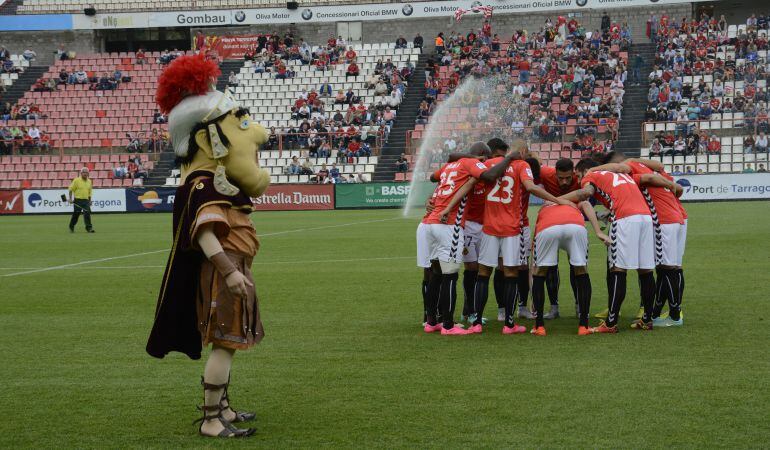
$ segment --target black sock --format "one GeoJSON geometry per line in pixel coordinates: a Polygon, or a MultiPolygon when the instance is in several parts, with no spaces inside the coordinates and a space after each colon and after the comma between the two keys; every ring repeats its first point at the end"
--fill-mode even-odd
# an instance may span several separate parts
{"type": "Polygon", "coordinates": [[[488,297],[489,277],[478,275],[476,279],[474,290],[474,306],[473,308],[476,314],[476,318],[473,324],[482,324],[482,319],[483,313],[488,297]]]}
{"type": "Polygon", "coordinates": [[[575,275],[575,285],[579,311],[579,325],[587,327],[588,325],[591,298],[592,294],[592,289],[589,274],[575,275]]]}
{"type": "Polygon", "coordinates": [[[478,271],[464,270],[463,280],[464,296],[463,316],[470,316],[474,311],[474,292],[478,271]]]}
{"type": "Polygon", "coordinates": [[[442,275],[434,272],[428,282],[427,291],[425,301],[425,308],[426,322],[431,325],[435,325],[437,322],[437,312],[439,299],[440,295],[442,275]]]}
{"type": "Polygon", "coordinates": [[[671,295],[669,302],[669,316],[674,320],[680,320],[681,304],[682,298],[681,298],[683,282],[683,277],[681,269],[672,269],[669,273],[668,283],[670,283],[671,295]]]}
{"type": "Polygon", "coordinates": [[[504,286],[505,284],[503,271],[499,269],[495,269],[494,273],[493,284],[494,291],[497,305],[498,308],[504,308],[504,286]]]}
{"type": "MultiPolygon", "coordinates": [[[[549,267],[545,277],[545,287],[546,287],[549,299],[551,305],[559,305],[558,297],[560,285],[560,279],[559,275],[558,266],[549,267]]],[[[534,296],[533,299],[534,302],[534,296]]]]}
{"type": "Polygon", "coordinates": [[[544,326],[543,312],[545,299],[545,290],[546,276],[533,275],[532,293],[533,305],[534,306],[536,315],[535,324],[538,327],[544,326]]]}
{"type": "Polygon", "coordinates": [[[505,326],[510,327],[514,327],[514,312],[518,299],[518,285],[516,277],[505,277],[504,282],[504,296],[505,320],[505,326]]]}
{"type": "Polygon", "coordinates": [[[579,305],[577,289],[576,276],[574,269],[574,266],[570,265],[569,277],[570,279],[570,284],[573,294],[574,301],[579,305]]]}
{"type": "Polygon", "coordinates": [[[530,291],[529,278],[529,269],[520,269],[519,272],[518,278],[517,278],[519,294],[518,306],[526,309],[530,291]]]}
{"type": "Polygon", "coordinates": [[[608,307],[609,311],[606,324],[611,327],[617,324],[619,313],[626,294],[626,287],[627,273],[611,271],[608,275],[608,295],[609,293],[608,307]]]}
{"type": "Polygon", "coordinates": [[[644,312],[642,319],[643,322],[649,322],[652,320],[652,316],[655,293],[655,280],[653,272],[650,272],[639,274],[639,279],[641,298],[643,304],[644,312]]]}
{"type": "Polygon", "coordinates": [[[423,278],[422,283],[422,289],[421,289],[423,301],[424,311],[423,322],[427,322],[427,306],[429,302],[428,301],[428,289],[429,281],[423,278]]]}
{"type": "Polygon", "coordinates": [[[665,305],[668,299],[669,294],[665,287],[664,282],[666,278],[665,273],[666,269],[660,267],[656,267],[656,282],[655,297],[652,317],[655,318],[659,317],[662,311],[663,306],[665,305]]]}
{"type": "Polygon", "coordinates": [[[456,301],[456,285],[459,277],[457,272],[453,274],[443,274],[441,277],[441,289],[439,299],[439,309],[441,313],[443,325],[444,329],[450,329],[454,327],[453,315],[454,305],[456,301]]]}

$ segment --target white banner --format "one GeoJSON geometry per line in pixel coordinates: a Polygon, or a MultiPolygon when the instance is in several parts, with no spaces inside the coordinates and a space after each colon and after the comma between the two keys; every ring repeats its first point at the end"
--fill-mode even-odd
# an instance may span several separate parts
{"type": "MultiPolygon", "coordinates": [[[[66,189],[45,189],[35,190],[23,190],[24,214],[45,213],[71,213],[74,207],[61,199],[61,195],[69,196],[66,189]]],[[[126,212],[126,197],[124,189],[94,189],[93,193],[91,209],[93,213],[106,212],[126,212]]]]}
{"type": "Polygon", "coordinates": [[[675,181],[685,189],[681,200],[730,200],[753,199],[770,199],[770,173],[756,173],[752,174],[731,174],[675,176],[675,181]]]}
{"type": "MultiPolygon", "coordinates": [[[[306,7],[293,10],[278,8],[185,11],[169,12],[105,13],[90,17],[83,15],[72,15],[73,29],[103,29],[169,27],[199,27],[260,24],[267,25],[290,23],[303,23],[388,20],[440,17],[452,17],[458,8],[469,9],[487,4],[493,8],[493,19],[495,14],[523,13],[589,9],[607,9],[697,2],[702,0],[548,0],[541,1],[525,0],[497,0],[486,4],[480,1],[461,0],[408,3],[393,3],[306,7]]],[[[469,12],[464,17],[481,17],[482,13],[469,12]]]]}

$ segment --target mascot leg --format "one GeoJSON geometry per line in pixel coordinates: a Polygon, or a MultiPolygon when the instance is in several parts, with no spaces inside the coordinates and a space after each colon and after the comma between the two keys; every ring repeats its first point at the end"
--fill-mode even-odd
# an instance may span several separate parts
{"type": "Polygon", "coordinates": [[[222,401],[226,392],[234,350],[221,347],[214,346],[206,364],[202,381],[204,392],[204,405],[200,408],[204,414],[199,432],[201,435],[215,437],[243,437],[252,435],[256,430],[252,428],[246,429],[239,429],[233,426],[224,414],[225,408],[222,401]]]}

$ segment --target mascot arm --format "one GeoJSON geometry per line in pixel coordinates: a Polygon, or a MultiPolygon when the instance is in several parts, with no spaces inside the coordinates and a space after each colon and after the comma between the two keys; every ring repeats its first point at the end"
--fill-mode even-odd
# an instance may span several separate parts
{"type": "Polygon", "coordinates": [[[225,279],[228,289],[232,294],[242,296],[244,299],[247,295],[247,290],[249,286],[253,287],[253,284],[240,272],[236,268],[224,252],[222,247],[213,230],[214,225],[212,223],[202,225],[200,230],[197,235],[197,242],[204,254],[206,256],[225,279]]]}

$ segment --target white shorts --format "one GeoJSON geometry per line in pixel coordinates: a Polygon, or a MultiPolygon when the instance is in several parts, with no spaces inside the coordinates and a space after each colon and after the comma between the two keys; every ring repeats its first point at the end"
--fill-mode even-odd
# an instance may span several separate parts
{"type": "Polygon", "coordinates": [[[656,258],[656,264],[668,266],[681,266],[681,262],[679,239],[682,234],[681,229],[683,225],[676,223],[671,224],[661,224],[659,233],[655,232],[656,258]]]}
{"type": "Polygon", "coordinates": [[[681,265],[683,261],[683,256],[685,252],[685,248],[687,233],[687,219],[685,219],[684,224],[680,226],[679,233],[678,242],[677,240],[678,248],[678,259],[681,265]]]}
{"type": "Polygon", "coordinates": [[[610,267],[616,267],[628,270],[643,269],[655,269],[655,244],[652,217],[648,215],[634,215],[619,219],[611,223],[609,236],[612,242],[608,250],[608,259],[610,267]]]}
{"type": "Polygon", "coordinates": [[[479,257],[479,264],[489,267],[497,267],[499,258],[502,257],[504,266],[513,267],[521,265],[521,261],[523,257],[522,240],[521,235],[506,237],[500,237],[488,235],[482,232],[479,257]]]}
{"type": "Polygon", "coordinates": [[[417,250],[417,266],[423,268],[431,268],[430,245],[428,234],[428,229],[429,225],[424,223],[420,223],[417,228],[416,234],[417,250]]]}
{"type": "Polygon", "coordinates": [[[522,238],[523,253],[521,256],[521,261],[519,265],[524,266],[529,266],[529,258],[531,254],[532,246],[532,238],[529,225],[522,228],[521,236],[522,238]]]}
{"type": "Polygon", "coordinates": [[[568,253],[570,265],[575,266],[586,266],[588,255],[588,233],[584,226],[573,224],[563,224],[549,227],[543,230],[535,236],[534,258],[536,267],[549,267],[558,265],[558,254],[560,249],[564,250],[568,253]]]}
{"type": "Polygon", "coordinates": [[[466,221],[464,229],[464,239],[463,262],[468,263],[474,263],[478,261],[479,252],[483,225],[479,223],[471,221],[466,221]]]}
{"type": "Polygon", "coordinates": [[[443,262],[462,263],[463,244],[464,236],[463,228],[454,225],[442,224],[426,224],[427,230],[427,237],[429,252],[429,259],[443,262]]]}

